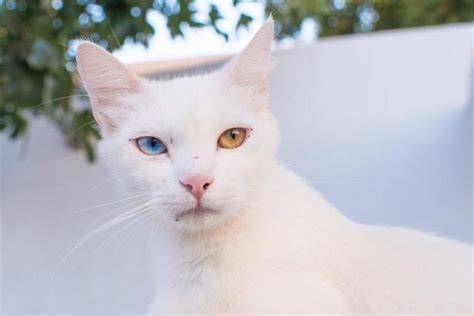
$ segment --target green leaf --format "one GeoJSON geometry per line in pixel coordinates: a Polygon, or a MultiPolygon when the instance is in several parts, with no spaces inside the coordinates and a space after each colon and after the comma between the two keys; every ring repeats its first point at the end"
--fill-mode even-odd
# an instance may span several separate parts
{"type": "Polygon", "coordinates": [[[253,20],[253,17],[250,16],[243,13],[241,13],[241,14],[238,21],[236,26],[236,30],[241,29],[239,28],[244,27],[248,29],[250,22],[254,21],[253,20]]]}
{"type": "Polygon", "coordinates": [[[13,127],[9,137],[12,139],[14,139],[25,133],[27,125],[27,122],[19,113],[15,112],[12,116],[11,118],[13,122],[13,127]]]}
{"type": "Polygon", "coordinates": [[[95,160],[95,152],[94,148],[91,143],[88,139],[85,139],[84,143],[83,144],[85,149],[87,160],[90,162],[94,162],[95,160]]]}

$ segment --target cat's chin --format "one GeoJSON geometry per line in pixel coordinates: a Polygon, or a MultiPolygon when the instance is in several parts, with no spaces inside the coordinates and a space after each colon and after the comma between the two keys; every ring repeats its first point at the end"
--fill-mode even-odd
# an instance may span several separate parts
{"type": "Polygon", "coordinates": [[[198,205],[198,206],[188,209],[179,213],[175,216],[175,221],[178,222],[182,220],[191,219],[197,220],[202,219],[205,217],[218,215],[218,211],[211,208],[205,207],[198,205]]]}
{"type": "Polygon", "coordinates": [[[175,212],[168,217],[169,221],[166,221],[169,227],[173,230],[177,230],[182,233],[190,233],[194,234],[199,233],[206,233],[210,230],[214,230],[217,229],[226,223],[232,216],[231,216],[234,212],[228,209],[225,210],[205,204],[203,205],[199,205],[189,206],[179,211],[175,212]]]}

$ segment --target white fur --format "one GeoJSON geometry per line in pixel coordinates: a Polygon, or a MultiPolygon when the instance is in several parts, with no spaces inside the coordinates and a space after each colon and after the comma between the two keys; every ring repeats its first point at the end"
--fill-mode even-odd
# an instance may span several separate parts
{"type": "Polygon", "coordinates": [[[267,86],[266,77],[270,64],[269,54],[273,33],[273,23],[270,19],[264,26],[246,50],[232,61],[222,71],[193,78],[183,78],[165,82],[142,81],[132,91],[114,90],[114,83],[124,84],[117,76],[135,78],[120,66],[121,73],[106,69],[116,67],[117,61],[110,58],[109,54],[88,43],[80,45],[78,55],[80,75],[91,97],[102,91],[120,91],[112,104],[92,103],[96,117],[106,110],[108,123],[99,120],[104,131],[104,138],[100,146],[101,155],[117,173],[126,175],[126,182],[133,185],[134,190],[149,192],[153,208],[158,217],[156,228],[161,237],[161,260],[157,267],[159,274],[155,299],[150,309],[151,314],[178,313],[289,313],[392,314],[409,313],[472,314],[472,247],[453,241],[401,228],[373,227],[354,223],[343,216],[319,194],[298,177],[279,164],[275,156],[279,131],[267,107],[267,86]],[[196,201],[179,182],[185,174],[211,172],[214,180],[203,197],[202,204],[218,213],[176,219],[177,214],[194,206],[196,201]],[[252,128],[250,135],[243,145],[235,149],[216,148],[217,139],[222,132],[231,127],[252,128]],[[129,140],[140,136],[157,136],[167,145],[169,153],[158,156],[146,156],[129,140]],[[102,72],[92,71],[93,65],[87,65],[90,58],[101,64],[102,72]],[[113,86],[104,90],[94,89],[107,83],[113,86]]]}

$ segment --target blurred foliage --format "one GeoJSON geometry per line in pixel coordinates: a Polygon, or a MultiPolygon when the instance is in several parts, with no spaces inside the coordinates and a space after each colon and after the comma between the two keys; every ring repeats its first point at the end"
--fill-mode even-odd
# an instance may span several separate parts
{"type": "Polygon", "coordinates": [[[295,36],[300,30],[305,20],[315,20],[319,27],[319,36],[323,37],[361,32],[422,26],[461,22],[467,22],[474,21],[474,0],[468,0],[350,0],[289,0],[285,1],[274,0],[267,2],[266,13],[272,13],[276,21],[277,34],[281,38],[295,36]]]}
{"type": "MultiPolygon", "coordinates": [[[[89,160],[94,160],[93,142],[100,136],[87,105],[87,97],[75,86],[75,46],[77,38],[87,38],[110,50],[118,48],[119,44],[130,40],[147,46],[149,38],[156,32],[170,32],[172,37],[183,36],[184,27],[199,28],[209,26],[226,39],[231,35],[219,28],[219,21],[224,18],[217,1],[209,2],[208,11],[198,17],[195,0],[7,0],[0,0],[0,131],[6,132],[14,139],[26,134],[29,119],[33,116],[43,116],[49,119],[63,134],[67,143],[75,147],[84,149],[89,160]],[[167,19],[167,30],[153,29],[146,18],[150,11],[157,11],[167,19]],[[78,102],[82,97],[86,102],[78,102]]],[[[305,22],[313,20],[317,25],[320,37],[377,30],[468,21],[474,20],[474,0],[468,0],[315,0],[262,0],[267,13],[272,13],[276,22],[278,38],[296,36],[305,22]]],[[[240,11],[242,2],[254,2],[250,0],[229,0],[240,13],[235,26],[235,30],[249,25],[254,18],[250,15],[240,11]]]]}

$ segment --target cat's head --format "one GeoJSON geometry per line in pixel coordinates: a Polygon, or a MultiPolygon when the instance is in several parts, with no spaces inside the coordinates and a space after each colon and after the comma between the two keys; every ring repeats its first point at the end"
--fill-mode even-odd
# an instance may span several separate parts
{"type": "Polygon", "coordinates": [[[153,81],[140,78],[128,69],[109,53],[92,43],[84,42],[78,46],[77,63],[81,80],[90,97],[93,113],[101,129],[103,138],[99,146],[101,156],[123,180],[130,184],[134,194],[145,194],[159,220],[174,229],[190,231],[200,231],[219,226],[255,203],[255,197],[266,169],[272,165],[278,140],[278,132],[273,118],[267,109],[268,89],[267,75],[271,66],[270,50],[273,38],[273,22],[270,18],[262,27],[245,50],[235,57],[219,71],[199,76],[174,79],[170,81],[153,81]]]}

